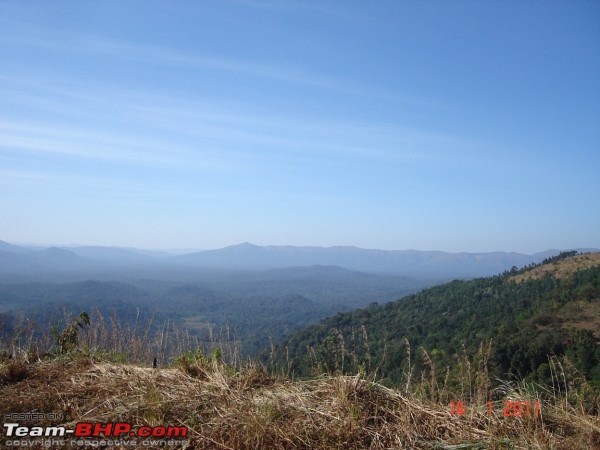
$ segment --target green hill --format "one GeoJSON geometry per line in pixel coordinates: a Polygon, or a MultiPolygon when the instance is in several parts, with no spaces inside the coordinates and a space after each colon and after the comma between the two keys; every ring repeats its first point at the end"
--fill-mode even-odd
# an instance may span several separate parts
{"type": "Polygon", "coordinates": [[[367,308],[336,315],[293,335],[274,349],[265,359],[278,368],[296,376],[314,375],[318,373],[347,373],[366,372],[374,375],[385,384],[398,387],[417,378],[430,380],[431,387],[465,382],[465,378],[486,372],[485,387],[492,388],[500,384],[497,379],[508,381],[529,381],[551,386],[559,376],[557,367],[568,367],[600,389],[600,253],[576,255],[572,251],[521,270],[514,269],[497,276],[466,281],[457,281],[431,288],[384,305],[373,304],[367,308]]]}

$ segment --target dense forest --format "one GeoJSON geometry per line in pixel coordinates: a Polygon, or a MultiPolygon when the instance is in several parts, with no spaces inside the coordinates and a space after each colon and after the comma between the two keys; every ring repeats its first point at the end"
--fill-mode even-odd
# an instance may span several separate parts
{"type": "Polygon", "coordinates": [[[572,251],[520,270],[515,268],[497,276],[466,281],[456,281],[426,289],[418,293],[384,305],[373,304],[366,308],[338,314],[294,335],[264,357],[266,361],[296,376],[304,376],[327,372],[353,373],[360,371],[373,373],[385,384],[396,386],[408,377],[437,371],[436,377],[447,378],[466,364],[474,364],[489,370],[490,379],[526,380],[541,383],[552,383],[552,357],[565,356],[580,374],[600,388],[600,265],[600,254],[576,255],[572,251]]]}
{"type": "Polygon", "coordinates": [[[102,280],[91,280],[63,283],[36,282],[14,283],[0,283],[0,339],[14,336],[24,329],[34,328],[37,335],[47,334],[51,327],[62,324],[83,311],[97,311],[108,324],[117,323],[121,326],[145,328],[148,323],[155,334],[168,323],[200,342],[211,343],[216,339],[236,342],[244,356],[251,356],[268,347],[271,342],[338,312],[364,306],[371,301],[387,301],[417,290],[430,282],[403,277],[361,273],[334,267],[314,266],[260,271],[198,271],[192,280],[168,280],[137,278],[122,281],[102,280]]]}

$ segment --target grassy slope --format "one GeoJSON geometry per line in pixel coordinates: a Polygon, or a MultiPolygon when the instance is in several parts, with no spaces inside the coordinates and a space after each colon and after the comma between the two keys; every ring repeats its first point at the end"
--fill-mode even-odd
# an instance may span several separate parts
{"type": "Polygon", "coordinates": [[[563,279],[571,277],[575,272],[591,268],[600,265],[600,253],[588,253],[586,254],[581,254],[570,257],[555,263],[545,264],[526,271],[518,275],[512,276],[509,280],[519,283],[529,280],[538,280],[546,276],[550,276],[559,279],[563,279]]]}

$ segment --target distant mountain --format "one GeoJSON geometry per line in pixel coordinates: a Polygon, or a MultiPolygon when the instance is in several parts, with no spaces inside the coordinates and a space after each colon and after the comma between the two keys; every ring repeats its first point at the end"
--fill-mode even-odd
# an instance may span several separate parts
{"type": "Polygon", "coordinates": [[[0,251],[0,275],[8,276],[15,275],[34,275],[46,272],[50,272],[79,271],[89,266],[89,261],[69,251],[53,247],[41,250],[24,250],[17,246],[3,246],[11,251],[0,251]]]}
{"type": "Polygon", "coordinates": [[[112,247],[98,247],[92,246],[70,247],[26,248],[0,241],[0,281],[14,281],[18,282],[34,280],[41,281],[65,281],[69,280],[95,278],[101,276],[106,279],[124,272],[122,268],[143,267],[154,264],[166,256],[164,254],[112,247]]]}
{"type": "Polygon", "coordinates": [[[537,263],[550,256],[558,254],[560,250],[554,250],[532,255],[500,252],[486,253],[451,253],[439,251],[395,250],[390,251],[382,250],[363,249],[351,246],[333,247],[259,246],[246,243],[220,249],[193,253],[172,258],[176,263],[197,267],[211,267],[244,269],[279,268],[297,266],[311,266],[316,265],[337,266],[347,269],[368,272],[398,274],[415,277],[440,278],[466,278],[490,275],[510,269],[514,266],[520,267],[533,263],[537,263]]]}
{"type": "Polygon", "coordinates": [[[23,247],[18,246],[8,243],[4,241],[0,240],[0,251],[2,252],[6,252],[14,254],[21,254],[29,252],[29,250],[23,247]]]}
{"type": "Polygon", "coordinates": [[[127,249],[116,247],[90,246],[82,246],[80,247],[69,247],[68,250],[72,253],[90,260],[98,262],[105,262],[117,264],[146,263],[155,259],[148,253],[134,249],[127,249]]]}
{"type": "Polygon", "coordinates": [[[87,259],[77,255],[70,251],[55,247],[51,247],[49,248],[31,253],[29,256],[39,261],[49,265],[63,266],[64,265],[75,265],[84,263],[87,259]]]}
{"type": "Polygon", "coordinates": [[[31,271],[35,269],[41,269],[42,267],[35,263],[23,257],[19,254],[8,251],[4,251],[0,250],[0,273],[7,274],[24,272],[31,271]]]}
{"type": "MultiPolygon", "coordinates": [[[[445,280],[459,278],[471,278],[490,275],[541,261],[550,256],[558,254],[560,250],[550,250],[532,255],[502,252],[482,253],[452,253],[437,251],[393,250],[364,249],[351,246],[326,247],[268,246],[258,246],[248,243],[231,246],[216,250],[210,250],[174,256],[167,253],[146,251],[128,248],[92,246],[66,247],[53,247],[42,249],[27,248],[0,241],[0,280],[15,276],[25,280],[28,275],[38,276],[45,275],[47,281],[54,275],[70,275],[88,278],[118,276],[128,274],[135,277],[142,277],[144,271],[162,279],[167,275],[176,278],[184,273],[187,278],[199,270],[256,271],[276,269],[307,267],[337,267],[353,271],[404,276],[429,280],[445,280]]],[[[595,249],[575,249],[579,251],[592,251],[595,249]]]]}

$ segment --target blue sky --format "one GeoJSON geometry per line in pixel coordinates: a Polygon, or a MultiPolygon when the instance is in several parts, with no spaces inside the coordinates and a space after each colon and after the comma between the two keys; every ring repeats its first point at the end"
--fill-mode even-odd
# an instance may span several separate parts
{"type": "Polygon", "coordinates": [[[246,241],[264,245],[354,245],[367,248],[463,251],[517,251],[531,253],[551,248],[600,247],[600,3],[592,1],[262,1],[0,1],[0,239],[11,242],[132,246],[151,248],[215,248],[246,241]]]}

